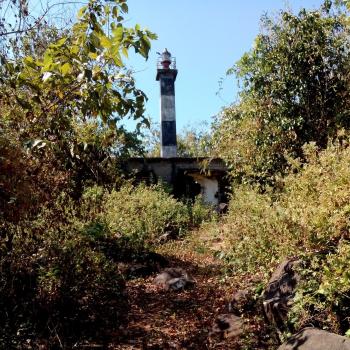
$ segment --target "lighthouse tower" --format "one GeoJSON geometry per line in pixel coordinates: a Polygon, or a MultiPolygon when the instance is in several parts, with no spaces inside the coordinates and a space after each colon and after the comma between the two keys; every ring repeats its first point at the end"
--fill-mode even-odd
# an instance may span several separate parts
{"type": "Polygon", "coordinates": [[[160,111],[161,133],[161,157],[166,158],[172,158],[177,156],[176,126],[175,99],[175,88],[174,84],[177,76],[176,62],[167,49],[161,54],[157,66],[157,73],[156,80],[160,82],[160,111]]]}

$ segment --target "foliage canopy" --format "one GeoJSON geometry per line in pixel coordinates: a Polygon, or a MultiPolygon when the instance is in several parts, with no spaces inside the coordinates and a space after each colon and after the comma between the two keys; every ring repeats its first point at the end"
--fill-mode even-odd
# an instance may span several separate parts
{"type": "MultiPolygon", "coordinates": [[[[137,132],[126,131],[121,124],[122,118],[133,118],[141,123],[148,123],[143,114],[146,95],[136,86],[131,72],[124,63],[130,49],[147,59],[151,40],[156,38],[155,34],[137,25],[131,28],[124,26],[124,15],[129,11],[125,0],[105,1],[99,0],[89,2],[80,9],[76,23],[69,30],[61,31],[49,26],[43,26],[38,29],[21,32],[16,41],[9,40],[5,50],[1,53],[0,82],[0,128],[1,133],[0,144],[1,153],[8,157],[2,164],[10,163],[13,172],[20,171],[24,166],[27,175],[15,177],[22,183],[18,185],[9,179],[8,167],[1,165],[2,189],[6,202],[12,201],[11,211],[19,204],[22,190],[27,187],[28,191],[25,196],[30,201],[38,192],[32,183],[43,182],[41,186],[54,189],[57,184],[66,185],[79,195],[85,182],[89,179],[95,183],[114,182],[118,174],[116,171],[118,158],[139,147],[136,137],[137,132]],[[17,160],[11,158],[10,146],[13,154],[17,154],[17,160]]],[[[39,202],[45,198],[39,196],[34,200],[39,202]]],[[[55,191],[46,189],[46,195],[55,191]]]]}
{"type": "Polygon", "coordinates": [[[262,19],[262,31],[257,37],[252,50],[245,54],[235,66],[228,70],[228,75],[237,74],[241,87],[239,103],[223,110],[216,127],[216,139],[220,155],[229,161],[233,174],[237,178],[264,183],[272,181],[277,173],[285,171],[288,157],[302,157],[302,144],[313,141],[322,148],[326,147],[328,140],[335,137],[339,128],[349,128],[349,62],[350,40],[348,23],[344,13],[333,8],[330,2],[326,1],[321,9],[317,11],[302,10],[297,14],[282,10],[276,20],[264,15],[262,19]]]}

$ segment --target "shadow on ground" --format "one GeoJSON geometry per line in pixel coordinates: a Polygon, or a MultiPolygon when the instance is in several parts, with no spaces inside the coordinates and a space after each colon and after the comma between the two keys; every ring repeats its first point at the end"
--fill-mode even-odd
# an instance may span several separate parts
{"type": "Polygon", "coordinates": [[[196,284],[189,289],[178,292],[163,290],[153,284],[154,275],[148,277],[127,281],[127,291],[131,308],[128,319],[128,324],[123,327],[114,335],[113,344],[119,344],[110,347],[114,349],[224,349],[232,348],[234,341],[230,339],[210,342],[209,333],[216,315],[225,311],[226,298],[228,291],[227,287],[219,282],[221,275],[220,266],[216,264],[208,264],[203,267],[188,261],[184,261],[171,257],[167,257],[171,267],[180,267],[184,269],[194,277],[196,284]]]}

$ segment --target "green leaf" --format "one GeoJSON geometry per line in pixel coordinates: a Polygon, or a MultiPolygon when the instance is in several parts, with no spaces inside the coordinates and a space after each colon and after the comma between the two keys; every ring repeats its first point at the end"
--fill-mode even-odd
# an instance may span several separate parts
{"type": "Polygon", "coordinates": [[[117,18],[118,16],[118,7],[116,6],[114,6],[112,10],[112,14],[114,18],[117,18]]]}
{"type": "Polygon", "coordinates": [[[23,61],[24,61],[25,64],[29,67],[33,68],[37,68],[37,66],[34,59],[32,58],[34,57],[28,56],[26,57],[25,57],[23,61]]]}
{"type": "Polygon", "coordinates": [[[53,59],[51,55],[52,54],[46,53],[44,56],[43,62],[44,68],[43,66],[43,70],[49,69],[49,66],[53,63],[53,59]]]}
{"type": "Polygon", "coordinates": [[[106,5],[105,4],[104,9],[105,13],[108,17],[111,11],[110,10],[110,6],[106,5]]]}
{"type": "Polygon", "coordinates": [[[94,60],[98,57],[98,54],[94,52],[89,52],[88,55],[88,57],[94,60]]]}
{"type": "Polygon", "coordinates": [[[125,57],[128,58],[128,49],[126,47],[122,47],[122,52],[125,57]]]}
{"type": "Polygon", "coordinates": [[[65,75],[71,72],[72,71],[72,67],[67,61],[66,63],[62,65],[61,69],[61,73],[64,75],[65,75]]]}
{"type": "Polygon", "coordinates": [[[63,46],[67,40],[67,38],[65,37],[61,39],[54,43],[49,46],[51,48],[58,48],[63,46]]]}
{"type": "Polygon", "coordinates": [[[111,48],[112,44],[110,39],[107,37],[103,35],[101,36],[100,37],[100,42],[103,47],[108,49],[111,48]]]}
{"type": "Polygon", "coordinates": [[[70,54],[71,52],[74,56],[75,55],[79,53],[79,47],[78,45],[74,45],[70,47],[70,54]]]}
{"type": "Polygon", "coordinates": [[[27,64],[34,63],[34,61],[33,57],[29,56],[28,56],[24,58],[24,62],[27,64]]]}
{"type": "Polygon", "coordinates": [[[112,32],[114,36],[113,39],[114,43],[116,44],[121,42],[123,37],[123,34],[124,30],[122,26],[117,26],[112,32]]]}
{"type": "Polygon", "coordinates": [[[78,18],[84,17],[82,16],[84,15],[86,10],[87,10],[87,6],[83,6],[83,8],[82,6],[78,12],[78,16],[77,14],[78,18]]]}
{"type": "Polygon", "coordinates": [[[93,31],[90,35],[90,41],[94,48],[100,48],[100,41],[99,37],[97,33],[93,31]]]}
{"type": "Polygon", "coordinates": [[[124,65],[121,59],[121,57],[119,51],[115,51],[115,53],[113,55],[113,59],[116,65],[120,67],[124,67],[122,66],[124,65]]]}
{"type": "Polygon", "coordinates": [[[126,3],[122,3],[124,4],[121,4],[121,8],[124,13],[128,13],[128,7],[126,3]]]}

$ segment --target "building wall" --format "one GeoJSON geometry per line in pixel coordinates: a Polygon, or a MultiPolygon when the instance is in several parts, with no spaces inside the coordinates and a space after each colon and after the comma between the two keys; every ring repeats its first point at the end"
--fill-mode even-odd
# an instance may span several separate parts
{"type": "Polygon", "coordinates": [[[201,188],[201,194],[204,202],[210,204],[217,206],[219,203],[219,182],[217,178],[215,177],[208,178],[203,175],[199,173],[191,173],[190,176],[193,177],[196,182],[200,184],[201,188]]]}
{"type": "Polygon", "coordinates": [[[211,159],[205,171],[203,171],[202,161],[209,161],[205,158],[171,158],[167,159],[161,158],[130,158],[126,165],[128,171],[135,174],[141,180],[150,181],[162,181],[172,186],[174,195],[178,197],[187,196],[192,197],[198,193],[198,183],[200,186],[200,192],[204,201],[216,206],[221,202],[225,201],[226,195],[223,183],[227,174],[227,170],[224,162],[220,159],[211,159]]]}

